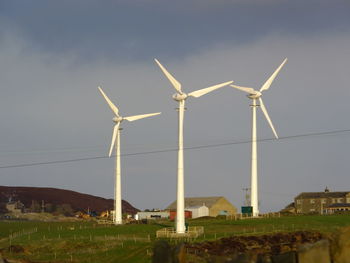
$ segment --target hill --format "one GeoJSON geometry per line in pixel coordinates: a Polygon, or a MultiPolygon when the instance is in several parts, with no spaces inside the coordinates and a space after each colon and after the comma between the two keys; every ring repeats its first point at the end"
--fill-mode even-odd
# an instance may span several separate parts
{"type": "MultiPolygon", "coordinates": [[[[65,204],[69,204],[74,211],[86,211],[89,209],[98,213],[107,210],[113,210],[113,199],[107,199],[91,195],[68,190],[54,188],[34,187],[20,187],[0,186],[0,203],[3,205],[8,202],[9,198],[13,200],[17,200],[22,202],[26,208],[32,207],[33,203],[41,204],[43,200],[46,205],[49,204],[56,206],[65,204]]],[[[139,210],[126,201],[122,199],[122,209],[123,213],[136,214],[139,210]]]]}

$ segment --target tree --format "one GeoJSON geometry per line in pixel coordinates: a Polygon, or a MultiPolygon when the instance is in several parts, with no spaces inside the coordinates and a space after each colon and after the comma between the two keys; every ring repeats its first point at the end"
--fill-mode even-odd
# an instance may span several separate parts
{"type": "Polygon", "coordinates": [[[53,204],[49,203],[46,203],[45,206],[45,212],[50,213],[54,212],[55,208],[53,204]]]}
{"type": "Polygon", "coordinates": [[[38,213],[41,212],[41,206],[38,201],[34,200],[32,200],[32,203],[29,209],[30,212],[38,213]]]}
{"type": "Polygon", "coordinates": [[[6,208],[6,203],[0,203],[0,214],[4,214],[8,212],[8,210],[6,208]]]}
{"type": "Polygon", "coordinates": [[[58,214],[64,215],[67,216],[73,216],[74,214],[74,212],[70,204],[63,204],[61,205],[57,205],[56,208],[55,212],[58,214]]]}

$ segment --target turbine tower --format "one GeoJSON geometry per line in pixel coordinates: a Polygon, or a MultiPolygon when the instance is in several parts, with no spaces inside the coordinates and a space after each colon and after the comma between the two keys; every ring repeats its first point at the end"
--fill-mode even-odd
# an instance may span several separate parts
{"type": "Polygon", "coordinates": [[[176,229],[176,233],[182,234],[186,231],[185,227],[184,204],[185,206],[184,197],[184,172],[183,149],[183,123],[185,107],[185,101],[189,96],[197,98],[208,93],[217,89],[233,83],[233,81],[231,81],[216,85],[206,88],[191,92],[187,94],[183,92],[181,88],[181,84],[168,72],[156,58],[155,61],[168,79],[174,87],[177,93],[173,95],[173,99],[179,103],[178,116],[178,158],[177,181],[177,196],[176,229]]]}
{"type": "Polygon", "coordinates": [[[114,210],[113,221],[115,225],[122,224],[122,210],[121,187],[121,176],[120,153],[120,125],[123,120],[126,120],[130,122],[141,119],[161,114],[160,112],[147,114],[137,115],[127,117],[123,117],[119,115],[119,110],[111,101],[99,86],[98,88],[99,90],[113,112],[114,112],[115,116],[113,119],[113,121],[115,124],[113,132],[111,144],[109,153],[109,157],[111,157],[112,152],[115,145],[116,155],[115,177],[114,200],[114,210]]]}
{"type": "Polygon", "coordinates": [[[274,80],[281,69],[287,61],[287,57],[282,63],[270,77],[262,86],[259,91],[255,90],[252,88],[233,85],[229,85],[232,87],[248,93],[247,97],[252,100],[252,104],[250,105],[252,109],[252,148],[251,171],[251,205],[253,209],[253,216],[259,216],[258,197],[258,187],[257,164],[257,142],[256,119],[256,109],[259,105],[262,111],[268,122],[277,140],[278,136],[270,118],[267,111],[262,99],[262,91],[268,90],[274,80]],[[256,101],[258,98],[260,105],[257,104],[256,101]]]}

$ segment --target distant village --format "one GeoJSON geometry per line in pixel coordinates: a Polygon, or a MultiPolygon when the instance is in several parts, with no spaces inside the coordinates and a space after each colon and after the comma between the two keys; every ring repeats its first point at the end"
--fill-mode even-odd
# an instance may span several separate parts
{"type": "MultiPolygon", "coordinates": [[[[19,198],[10,197],[7,202],[2,204],[1,215],[2,218],[11,219],[28,219],[32,218],[27,215],[40,214],[50,214],[54,216],[68,217],[78,219],[90,219],[95,218],[105,223],[112,220],[114,211],[110,209],[102,211],[97,211],[90,209],[88,202],[85,209],[77,210],[73,208],[71,204],[66,204],[54,205],[43,200],[32,200],[30,206],[25,206],[19,198]]],[[[327,188],[321,192],[304,192],[299,194],[295,197],[293,202],[277,213],[285,215],[292,214],[321,214],[348,213],[350,210],[350,191],[346,192],[333,192],[327,188]]],[[[185,198],[185,219],[205,217],[240,217],[249,216],[249,209],[243,205],[239,210],[223,196],[217,196],[213,197],[195,197],[185,198]]],[[[140,222],[145,223],[149,220],[155,220],[164,219],[175,220],[176,216],[176,201],[164,209],[147,209],[140,211],[136,208],[134,212],[127,212],[123,211],[123,219],[126,222],[140,222]]],[[[40,219],[40,217],[33,217],[36,219],[40,219]]]]}

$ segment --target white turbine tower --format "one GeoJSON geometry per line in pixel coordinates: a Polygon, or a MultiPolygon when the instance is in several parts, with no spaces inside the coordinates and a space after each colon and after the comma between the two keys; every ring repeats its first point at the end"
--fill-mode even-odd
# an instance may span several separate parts
{"type": "Polygon", "coordinates": [[[206,88],[195,91],[187,94],[182,91],[180,83],[161,65],[159,61],[155,59],[155,61],[174,87],[176,89],[177,93],[173,95],[173,99],[179,102],[179,106],[178,113],[179,111],[178,128],[178,158],[177,181],[177,201],[176,232],[180,234],[185,233],[186,229],[185,230],[184,201],[184,175],[183,152],[183,122],[185,106],[185,101],[189,96],[197,98],[208,93],[217,89],[233,83],[233,81],[231,81],[216,85],[206,88]]]}
{"type": "Polygon", "coordinates": [[[258,189],[257,166],[257,142],[256,119],[256,107],[260,106],[262,111],[266,118],[276,138],[278,139],[278,136],[270,118],[262,100],[262,93],[264,90],[268,90],[276,76],[287,61],[287,57],[282,63],[264,84],[259,91],[253,89],[253,88],[237,86],[235,84],[230,86],[250,94],[246,96],[252,100],[252,105],[250,105],[252,109],[252,149],[251,172],[251,205],[253,209],[253,216],[259,216],[258,197],[258,189]],[[258,98],[260,105],[257,105],[256,101],[258,98]]]}
{"type": "Polygon", "coordinates": [[[161,114],[159,113],[154,113],[138,115],[131,116],[127,117],[123,117],[119,115],[119,110],[111,101],[106,95],[100,87],[97,87],[110,107],[116,116],[112,119],[115,124],[112,137],[112,140],[109,153],[109,158],[111,155],[115,145],[116,155],[115,177],[114,202],[114,213],[113,220],[114,224],[119,225],[117,224],[122,224],[122,210],[121,187],[121,176],[120,153],[120,125],[123,120],[126,120],[131,122],[137,120],[153,116],[161,114]]]}

